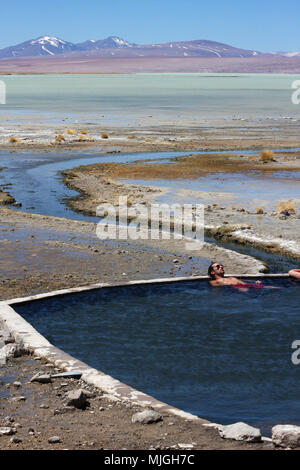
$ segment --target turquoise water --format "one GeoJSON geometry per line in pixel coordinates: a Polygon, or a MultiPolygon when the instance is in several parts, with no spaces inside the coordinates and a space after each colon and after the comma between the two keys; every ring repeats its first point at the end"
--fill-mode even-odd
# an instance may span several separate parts
{"type": "Polygon", "coordinates": [[[51,120],[62,116],[93,121],[103,120],[123,122],[127,122],[131,119],[152,116],[155,125],[155,118],[204,120],[219,119],[229,119],[236,117],[256,120],[271,117],[289,116],[295,118],[300,118],[300,105],[293,105],[291,101],[292,90],[291,85],[294,80],[299,79],[299,75],[249,74],[99,74],[74,75],[36,75],[0,76],[7,86],[7,105],[0,107],[0,113],[18,113],[25,118],[29,115],[39,114],[46,115],[51,120]]]}
{"type": "Polygon", "coordinates": [[[114,288],[41,300],[17,306],[16,310],[53,344],[74,356],[116,378],[161,400],[211,421],[226,424],[238,421],[244,421],[262,428],[264,433],[269,433],[272,425],[281,423],[300,424],[300,404],[299,389],[300,367],[292,363],[292,342],[300,338],[300,284],[288,279],[262,282],[278,285],[281,289],[251,289],[244,293],[230,287],[212,288],[205,282],[187,282],[164,285],[151,285],[114,288]]]}

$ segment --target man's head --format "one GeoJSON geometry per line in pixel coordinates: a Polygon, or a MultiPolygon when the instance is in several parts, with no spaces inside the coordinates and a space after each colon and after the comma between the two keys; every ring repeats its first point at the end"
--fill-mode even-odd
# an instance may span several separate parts
{"type": "Polygon", "coordinates": [[[215,279],[217,277],[215,276],[223,277],[224,275],[224,266],[220,263],[216,262],[212,262],[209,267],[208,270],[208,275],[211,279],[215,279]]]}

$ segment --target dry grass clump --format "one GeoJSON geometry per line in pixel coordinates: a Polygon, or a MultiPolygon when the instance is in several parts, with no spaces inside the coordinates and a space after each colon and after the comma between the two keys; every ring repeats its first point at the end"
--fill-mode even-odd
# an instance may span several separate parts
{"type": "Polygon", "coordinates": [[[276,213],[279,215],[286,215],[295,214],[296,212],[296,208],[294,204],[291,200],[287,200],[289,201],[280,201],[278,205],[276,207],[276,213]]]}
{"type": "Polygon", "coordinates": [[[265,150],[260,154],[259,159],[261,161],[264,163],[269,163],[267,162],[275,161],[274,157],[275,155],[273,151],[269,150],[265,150]]]}
{"type": "Polygon", "coordinates": [[[60,144],[61,142],[65,141],[65,139],[63,135],[58,135],[55,140],[55,144],[56,143],[60,144]]]}
{"type": "Polygon", "coordinates": [[[259,207],[256,209],[256,214],[264,214],[264,212],[263,208],[259,207]]]}
{"type": "Polygon", "coordinates": [[[137,137],[135,135],[131,134],[132,135],[128,135],[128,139],[134,139],[137,137]]]}
{"type": "Polygon", "coordinates": [[[78,140],[81,141],[86,141],[86,136],[84,135],[80,135],[78,140]]]}
{"type": "Polygon", "coordinates": [[[109,137],[110,136],[106,133],[104,131],[101,135],[101,138],[104,139],[108,139],[109,137]]]}
{"type": "Polygon", "coordinates": [[[80,134],[84,135],[88,133],[87,132],[86,130],[82,130],[81,129],[80,134]]]}
{"type": "Polygon", "coordinates": [[[224,225],[210,229],[210,233],[215,237],[218,238],[222,238],[231,237],[231,233],[238,230],[243,230],[250,229],[252,225],[246,224],[227,224],[229,225],[224,225]]]}
{"type": "Polygon", "coordinates": [[[11,143],[19,143],[23,141],[19,138],[12,136],[10,138],[9,136],[8,142],[11,143]]]}
{"type": "Polygon", "coordinates": [[[68,129],[70,128],[66,129],[65,133],[69,135],[76,135],[77,133],[78,132],[74,129],[68,129]]]}

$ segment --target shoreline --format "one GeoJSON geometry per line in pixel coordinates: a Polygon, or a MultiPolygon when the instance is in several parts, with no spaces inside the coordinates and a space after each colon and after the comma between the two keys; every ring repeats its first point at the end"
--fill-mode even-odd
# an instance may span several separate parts
{"type": "Polygon", "coordinates": [[[38,57],[18,58],[4,58],[0,60],[0,72],[13,74],[19,72],[24,75],[24,70],[31,74],[49,74],[53,73],[57,74],[118,73],[216,73],[232,73],[295,74],[300,72],[300,59],[296,57],[292,58],[286,57],[258,57],[240,58],[236,57],[232,58],[228,57],[219,58],[211,57],[154,57],[57,57],[53,58],[49,57],[43,58],[38,57]]]}

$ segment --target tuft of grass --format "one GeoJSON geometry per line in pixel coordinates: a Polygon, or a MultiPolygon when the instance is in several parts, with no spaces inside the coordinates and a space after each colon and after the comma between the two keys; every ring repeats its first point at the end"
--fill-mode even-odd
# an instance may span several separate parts
{"type": "Polygon", "coordinates": [[[289,201],[280,201],[276,207],[276,213],[279,215],[283,214],[286,215],[295,214],[296,212],[296,208],[294,204],[291,200],[287,200],[289,201]]]}
{"type": "Polygon", "coordinates": [[[101,135],[101,138],[104,139],[108,139],[109,137],[110,136],[106,133],[104,131],[101,135]]]}
{"type": "Polygon", "coordinates": [[[59,144],[63,141],[65,141],[65,139],[63,135],[58,135],[55,140],[56,141],[54,142],[59,144]]]}
{"type": "Polygon", "coordinates": [[[132,135],[128,135],[128,139],[134,139],[137,137],[135,135],[131,134],[132,135]]]}
{"type": "Polygon", "coordinates": [[[264,214],[264,212],[263,208],[259,207],[256,209],[256,214],[264,214]]]}
{"type": "Polygon", "coordinates": [[[8,142],[11,143],[19,143],[23,141],[19,138],[12,136],[10,138],[9,136],[8,142]]]}
{"type": "Polygon", "coordinates": [[[68,129],[70,128],[66,129],[65,133],[69,135],[76,135],[77,133],[78,132],[74,129],[68,129]]]}
{"type": "Polygon", "coordinates": [[[87,132],[86,130],[82,130],[81,129],[80,134],[84,135],[88,133],[87,132]]]}
{"type": "Polygon", "coordinates": [[[260,154],[259,159],[261,161],[264,163],[266,163],[270,162],[275,161],[274,157],[275,155],[273,151],[269,150],[265,150],[260,154]]]}

